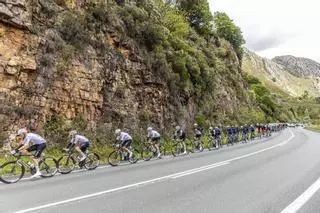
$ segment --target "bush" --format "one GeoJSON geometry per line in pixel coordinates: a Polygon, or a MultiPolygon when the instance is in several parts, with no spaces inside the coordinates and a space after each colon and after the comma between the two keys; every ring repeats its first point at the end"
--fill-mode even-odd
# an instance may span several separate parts
{"type": "Polygon", "coordinates": [[[58,30],[60,31],[62,37],[65,41],[79,49],[82,49],[88,44],[90,36],[87,31],[85,26],[84,25],[82,17],[69,13],[67,13],[60,25],[58,30]]]}

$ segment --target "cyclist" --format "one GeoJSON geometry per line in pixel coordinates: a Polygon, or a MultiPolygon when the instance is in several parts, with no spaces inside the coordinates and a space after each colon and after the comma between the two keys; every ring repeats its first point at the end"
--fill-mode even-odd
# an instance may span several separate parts
{"type": "Polygon", "coordinates": [[[147,129],[148,133],[147,137],[149,142],[153,144],[156,149],[157,154],[157,158],[160,158],[161,156],[161,154],[159,146],[161,138],[161,135],[151,127],[148,127],[147,129]]]}
{"type": "Polygon", "coordinates": [[[89,139],[84,136],[77,134],[79,133],[75,130],[73,130],[69,132],[69,137],[71,137],[71,139],[66,149],[63,150],[68,151],[71,149],[75,148],[75,149],[78,153],[80,157],[79,162],[82,162],[87,158],[86,153],[90,145],[90,143],[89,139]]]}
{"type": "Polygon", "coordinates": [[[46,140],[40,136],[34,133],[28,133],[28,132],[24,127],[17,132],[17,135],[22,141],[18,148],[12,151],[12,155],[13,154],[20,152],[24,155],[30,155],[30,152],[35,151],[36,151],[32,158],[33,159],[36,171],[36,173],[30,177],[32,178],[36,178],[41,176],[41,175],[39,167],[40,158],[42,153],[46,147],[46,140]]]}
{"type": "Polygon", "coordinates": [[[243,143],[247,142],[247,141],[248,137],[247,139],[248,135],[248,128],[246,124],[242,127],[242,141],[243,143]]]}
{"type": "Polygon", "coordinates": [[[232,136],[233,133],[232,128],[229,126],[227,126],[226,130],[228,138],[228,144],[227,145],[233,144],[233,134],[232,136]]]}
{"type": "Polygon", "coordinates": [[[238,137],[239,139],[238,133],[238,129],[236,125],[232,127],[233,140],[235,140],[232,142],[237,143],[238,141],[238,137]]]}
{"type": "Polygon", "coordinates": [[[215,138],[215,139],[217,142],[216,147],[221,146],[221,129],[218,127],[212,128],[214,127],[210,127],[209,129],[210,135],[210,137],[215,138]]]}
{"type": "Polygon", "coordinates": [[[250,134],[250,138],[252,141],[255,136],[254,132],[255,134],[255,129],[253,125],[250,125],[249,130],[250,134]]]}
{"type": "Polygon", "coordinates": [[[176,130],[174,135],[174,139],[178,139],[182,141],[181,142],[183,146],[183,150],[184,150],[183,154],[186,154],[187,153],[186,148],[185,139],[186,141],[186,135],[185,131],[180,127],[182,126],[176,126],[176,130]]]}
{"type": "Polygon", "coordinates": [[[128,133],[124,132],[121,131],[121,129],[117,129],[115,132],[116,136],[117,136],[116,140],[120,142],[121,144],[120,143],[121,148],[127,152],[129,156],[128,155],[129,159],[131,159],[133,154],[131,150],[130,149],[131,144],[132,142],[132,138],[128,133]]]}
{"type": "Polygon", "coordinates": [[[201,138],[203,134],[202,132],[203,130],[196,122],[194,125],[194,138],[196,143],[196,147],[199,148],[201,138]]]}

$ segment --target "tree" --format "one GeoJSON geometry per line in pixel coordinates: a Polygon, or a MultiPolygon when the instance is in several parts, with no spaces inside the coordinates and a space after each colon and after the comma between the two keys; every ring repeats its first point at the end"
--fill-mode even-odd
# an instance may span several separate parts
{"type": "Polygon", "coordinates": [[[241,60],[242,59],[243,51],[242,45],[246,43],[244,39],[240,28],[234,24],[232,19],[230,19],[226,13],[222,12],[216,12],[214,15],[213,19],[214,23],[214,27],[219,37],[223,38],[226,40],[231,43],[231,44],[235,50],[239,59],[241,60]]]}
{"type": "Polygon", "coordinates": [[[182,11],[192,27],[200,34],[205,36],[209,36],[213,34],[212,27],[213,16],[212,15],[210,11],[209,4],[207,0],[177,0],[175,5],[179,8],[178,9],[182,11]]]}

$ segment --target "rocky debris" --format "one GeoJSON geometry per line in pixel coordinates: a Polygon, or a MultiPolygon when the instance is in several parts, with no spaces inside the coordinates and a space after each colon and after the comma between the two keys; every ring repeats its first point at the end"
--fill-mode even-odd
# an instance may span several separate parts
{"type": "Polygon", "coordinates": [[[298,77],[320,77],[320,63],[317,62],[307,58],[298,57],[290,56],[292,55],[288,55],[284,56],[279,56],[272,59],[272,61],[283,66],[292,74],[298,77]]]}
{"type": "Polygon", "coordinates": [[[28,12],[28,1],[26,0],[0,0],[0,21],[15,26],[13,27],[23,28],[27,28],[31,26],[31,14],[29,10],[28,12]]]}

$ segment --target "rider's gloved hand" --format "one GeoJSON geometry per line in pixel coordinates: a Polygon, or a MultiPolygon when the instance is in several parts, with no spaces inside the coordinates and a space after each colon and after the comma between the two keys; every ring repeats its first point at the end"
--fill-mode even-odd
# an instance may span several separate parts
{"type": "Polygon", "coordinates": [[[17,149],[13,150],[10,152],[12,155],[18,154],[16,153],[19,153],[19,150],[17,149]]]}

